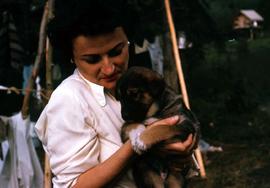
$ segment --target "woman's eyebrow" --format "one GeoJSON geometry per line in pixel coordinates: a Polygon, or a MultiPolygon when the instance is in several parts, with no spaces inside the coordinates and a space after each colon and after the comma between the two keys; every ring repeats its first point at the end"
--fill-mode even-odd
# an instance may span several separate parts
{"type": "Polygon", "coordinates": [[[100,56],[100,54],[84,54],[80,56],[83,57],[81,58],[85,57],[88,58],[86,57],[96,56],[100,56]]]}
{"type": "Polygon", "coordinates": [[[121,42],[116,45],[111,49],[107,52],[107,53],[118,48],[119,47],[124,47],[124,42],[121,42]]]}
{"type": "MultiPolygon", "coordinates": [[[[105,53],[108,53],[118,48],[119,47],[124,46],[124,42],[121,42],[117,44],[107,52],[105,53]]],[[[97,56],[100,56],[100,54],[85,54],[81,55],[81,57],[97,56]]]]}

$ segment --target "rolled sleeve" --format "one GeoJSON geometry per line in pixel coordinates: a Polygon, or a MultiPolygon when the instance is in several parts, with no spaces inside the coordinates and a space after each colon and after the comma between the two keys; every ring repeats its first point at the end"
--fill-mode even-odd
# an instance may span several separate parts
{"type": "Polygon", "coordinates": [[[66,91],[62,88],[61,92],[55,91],[51,97],[50,101],[42,113],[36,125],[36,131],[43,144],[44,148],[48,155],[52,171],[55,176],[53,180],[54,187],[70,187],[76,180],[80,174],[91,168],[99,163],[99,150],[100,144],[94,127],[94,118],[89,109],[80,102],[74,93],[70,92],[70,89],[66,91]]]}

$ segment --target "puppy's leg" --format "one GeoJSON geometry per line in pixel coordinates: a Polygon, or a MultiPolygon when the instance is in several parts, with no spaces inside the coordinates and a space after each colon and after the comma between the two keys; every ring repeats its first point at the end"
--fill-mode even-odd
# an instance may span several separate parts
{"type": "Polygon", "coordinates": [[[147,179],[143,180],[147,183],[146,184],[145,188],[147,187],[156,188],[165,188],[164,181],[160,176],[160,175],[153,171],[149,171],[148,174],[149,179],[147,179]]]}
{"type": "Polygon", "coordinates": [[[130,137],[130,133],[133,131],[136,131],[138,129],[143,129],[146,127],[142,124],[136,123],[124,123],[123,127],[122,125],[121,134],[121,138],[123,142],[127,141],[130,137]]]}
{"type": "Polygon", "coordinates": [[[140,136],[140,140],[148,149],[149,145],[150,147],[154,144],[156,144],[162,141],[164,141],[172,138],[180,134],[182,130],[182,128],[181,126],[171,125],[172,126],[166,125],[158,125],[154,126],[151,126],[146,129],[140,136]]]}
{"type": "Polygon", "coordinates": [[[166,188],[183,188],[184,186],[184,179],[180,172],[178,173],[171,173],[166,180],[165,185],[166,188]]]}
{"type": "Polygon", "coordinates": [[[136,184],[137,187],[140,188],[164,188],[164,181],[157,172],[155,172],[148,164],[147,165],[143,159],[141,160],[139,159],[133,168],[133,174],[136,184]]]}

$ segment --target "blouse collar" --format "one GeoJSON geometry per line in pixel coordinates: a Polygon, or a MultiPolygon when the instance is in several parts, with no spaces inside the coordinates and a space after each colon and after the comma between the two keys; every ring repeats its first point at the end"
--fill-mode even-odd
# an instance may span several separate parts
{"type": "Polygon", "coordinates": [[[105,96],[104,87],[97,84],[93,83],[89,81],[80,73],[78,69],[76,69],[75,72],[76,73],[90,86],[92,93],[95,99],[96,99],[100,106],[104,107],[106,104],[106,100],[105,96]]]}

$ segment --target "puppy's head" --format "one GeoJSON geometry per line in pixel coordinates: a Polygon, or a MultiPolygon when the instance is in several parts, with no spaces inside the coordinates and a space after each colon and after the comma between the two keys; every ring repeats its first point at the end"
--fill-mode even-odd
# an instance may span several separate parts
{"type": "Polygon", "coordinates": [[[116,87],[116,99],[120,101],[122,109],[121,108],[122,118],[126,121],[141,121],[145,120],[146,116],[151,105],[160,98],[165,88],[165,83],[162,77],[157,73],[149,69],[141,67],[132,67],[125,73],[122,76],[118,81],[116,87]]]}

